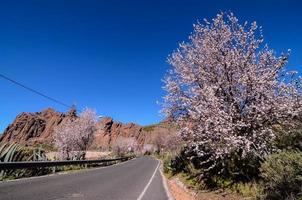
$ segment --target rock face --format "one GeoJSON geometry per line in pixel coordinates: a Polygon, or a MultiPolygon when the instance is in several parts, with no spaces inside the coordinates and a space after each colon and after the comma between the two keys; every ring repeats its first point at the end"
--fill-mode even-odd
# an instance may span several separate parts
{"type": "Polygon", "coordinates": [[[0,139],[0,142],[16,142],[25,145],[31,146],[32,145],[45,143],[49,145],[52,141],[52,135],[54,128],[58,126],[62,121],[68,118],[72,118],[76,117],[75,112],[72,111],[66,114],[58,112],[50,108],[47,109],[42,111],[43,112],[27,113],[23,112],[17,116],[13,123],[8,126],[5,130],[3,134],[0,139]]]}
{"type": "Polygon", "coordinates": [[[116,141],[119,137],[123,137],[127,138],[130,137],[135,138],[137,142],[139,147],[142,148],[144,144],[151,143],[153,139],[156,134],[171,134],[177,132],[176,128],[166,121],[160,123],[155,125],[147,126],[141,126],[133,123],[129,123],[125,124],[119,122],[113,121],[113,119],[109,117],[104,117],[98,122],[97,126],[97,130],[94,136],[94,139],[92,144],[92,148],[102,149],[103,148],[107,149],[111,147],[116,141]]]}
{"type": "Polygon", "coordinates": [[[112,146],[119,136],[120,137],[135,137],[140,146],[141,144],[142,146],[145,140],[143,130],[142,132],[143,127],[139,125],[133,123],[123,124],[122,123],[113,121],[113,119],[109,117],[106,117],[100,120],[97,124],[97,130],[94,136],[94,139],[92,145],[93,148],[107,148],[112,146]]]}
{"type": "MultiPolygon", "coordinates": [[[[22,113],[18,115],[12,124],[7,127],[0,139],[0,142],[15,142],[29,146],[37,144],[52,144],[53,138],[52,136],[54,128],[60,125],[64,120],[77,117],[75,111],[71,111],[67,114],[61,113],[49,108],[41,112],[31,113],[22,113]]],[[[110,149],[115,142],[120,137],[132,137],[136,139],[139,146],[140,147],[151,141],[153,136],[157,134],[168,134],[173,133],[177,130],[166,122],[160,123],[156,125],[146,126],[145,127],[132,123],[123,124],[123,123],[114,121],[111,117],[103,117],[97,124],[97,128],[91,145],[91,149],[110,149]]]]}

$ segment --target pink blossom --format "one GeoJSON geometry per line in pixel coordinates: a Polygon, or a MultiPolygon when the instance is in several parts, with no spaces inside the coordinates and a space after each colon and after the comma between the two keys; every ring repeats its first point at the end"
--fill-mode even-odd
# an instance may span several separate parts
{"type": "Polygon", "coordinates": [[[228,15],[223,13],[218,15],[211,21],[204,24],[198,23],[194,25],[194,31],[189,38],[189,42],[180,44],[179,48],[167,59],[172,68],[165,77],[165,88],[167,92],[165,99],[163,111],[168,117],[172,117],[181,127],[180,136],[186,141],[187,145],[192,147],[200,155],[206,153],[199,147],[208,146],[213,150],[215,156],[208,159],[216,159],[229,155],[232,151],[241,149],[243,157],[249,153],[254,153],[260,157],[264,156],[274,148],[269,143],[276,137],[271,125],[288,121],[301,114],[301,81],[292,76],[285,78],[284,68],[288,59],[288,53],[277,57],[273,50],[269,49],[267,45],[263,45],[263,37],[255,21],[249,26],[245,22],[242,26],[232,13],[228,15]]]}
{"type": "Polygon", "coordinates": [[[63,121],[54,131],[54,140],[55,146],[59,149],[61,159],[71,159],[75,156],[81,154],[85,158],[85,153],[92,139],[95,128],[96,120],[97,119],[95,110],[90,109],[86,108],[80,115],[79,117],[75,118],[71,118],[67,120],[63,120],[63,121]]]}

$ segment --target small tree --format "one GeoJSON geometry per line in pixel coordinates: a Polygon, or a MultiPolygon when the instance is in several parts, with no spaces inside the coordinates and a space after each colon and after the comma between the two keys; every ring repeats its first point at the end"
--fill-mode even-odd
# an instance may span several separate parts
{"type": "Polygon", "coordinates": [[[144,144],[143,148],[142,149],[142,154],[150,154],[156,151],[156,149],[154,145],[152,144],[144,144]]]}
{"type": "Polygon", "coordinates": [[[133,137],[128,137],[130,138],[124,137],[118,137],[116,141],[112,147],[113,151],[118,155],[123,155],[128,153],[132,153],[136,151],[138,148],[137,140],[133,137]]]}
{"type": "Polygon", "coordinates": [[[78,134],[77,144],[80,150],[86,152],[88,148],[92,141],[93,133],[95,132],[96,128],[97,116],[95,111],[91,109],[86,108],[80,115],[80,116],[77,121],[76,126],[78,134]]]}
{"type": "Polygon", "coordinates": [[[166,135],[165,135],[161,133],[157,133],[153,135],[152,143],[155,147],[157,153],[159,154],[162,153],[160,152],[164,150],[166,143],[166,135]]]}
{"type": "Polygon", "coordinates": [[[74,118],[69,118],[61,123],[54,131],[54,141],[59,151],[61,159],[72,159],[74,156],[79,155],[83,156],[85,159],[85,155],[90,143],[92,140],[93,134],[95,130],[96,119],[97,119],[95,111],[87,108],[79,115],[81,116],[74,118]]]}
{"type": "Polygon", "coordinates": [[[179,48],[167,59],[172,67],[165,79],[165,88],[167,92],[164,105],[164,111],[168,117],[173,118],[181,128],[181,135],[187,144],[187,148],[194,152],[197,157],[207,158],[206,160],[200,159],[200,165],[207,166],[207,171],[216,166],[218,160],[228,157],[235,152],[242,158],[251,153],[262,158],[274,149],[270,144],[275,136],[272,125],[289,121],[301,113],[301,102],[300,81],[292,76],[285,78],[284,68],[288,59],[288,55],[276,56],[273,50],[269,49],[267,45],[263,45],[263,38],[255,21],[249,27],[246,22],[242,25],[238,23],[238,19],[232,14],[226,15],[222,13],[210,22],[206,20],[204,24],[198,23],[194,25],[194,31],[188,43],[181,43],[179,48]]]}
{"type": "Polygon", "coordinates": [[[174,133],[171,133],[167,135],[166,134],[163,146],[163,150],[166,152],[168,152],[174,154],[179,152],[183,144],[182,145],[182,140],[180,136],[179,135],[174,133]]]}
{"type": "Polygon", "coordinates": [[[72,156],[72,151],[76,150],[75,149],[74,138],[74,131],[72,130],[73,124],[70,118],[67,120],[63,121],[59,126],[54,129],[54,143],[57,148],[58,148],[59,154],[59,158],[64,160],[65,159],[69,160],[72,156]]]}
{"type": "Polygon", "coordinates": [[[176,152],[181,146],[181,139],[178,135],[173,133],[165,134],[164,134],[160,132],[159,133],[153,134],[151,141],[157,153],[159,153],[159,154],[164,151],[165,152],[176,152]]]}

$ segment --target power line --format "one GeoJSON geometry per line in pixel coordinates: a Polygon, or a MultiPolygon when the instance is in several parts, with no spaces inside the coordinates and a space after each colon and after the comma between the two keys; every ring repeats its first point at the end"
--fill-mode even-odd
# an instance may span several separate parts
{"type": "Polygon", "coordinates": [[[42,93],[25,85],[10,78],[2,74],[0,74],[0,78],[1,77],[6,80],[25,89],[30,91],[45,98],[68,108],[72,107],[56,99],[42,93]]]}

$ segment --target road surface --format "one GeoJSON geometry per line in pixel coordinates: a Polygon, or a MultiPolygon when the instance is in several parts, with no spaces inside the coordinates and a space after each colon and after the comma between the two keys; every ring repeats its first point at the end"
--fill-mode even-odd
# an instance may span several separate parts
{"type": "Polygon", "coordinates": [[[0,182],[0,200],[61,200],[66,199],[71,200],[167,200],[168,198],[159,169],[159,162],[153,158],[149,157],[141,157],[122,163],[107,167],[68,173],[66,174],[58,174],[47,176],[22,179],[14,181],[0,182]]]}

